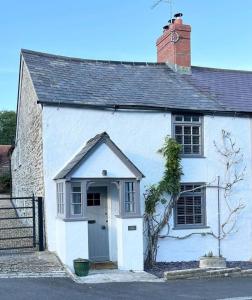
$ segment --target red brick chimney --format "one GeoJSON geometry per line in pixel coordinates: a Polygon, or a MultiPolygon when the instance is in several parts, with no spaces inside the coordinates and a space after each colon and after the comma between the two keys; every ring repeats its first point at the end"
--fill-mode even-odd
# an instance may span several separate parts
{"type": "Polygon", "coordinates": [[[174,15],[174,19],[170,20],[168,25],[164,26],[163,29],[164,29],[163,34],[156,42],[157,50],[157,62],[161,63],[165,63],[175,71],[186,73],[190,73],[191,67],[191,45],[190,47],[191,25],[184,25],[182,18],[183,14],[179,13],[174,15]]]}

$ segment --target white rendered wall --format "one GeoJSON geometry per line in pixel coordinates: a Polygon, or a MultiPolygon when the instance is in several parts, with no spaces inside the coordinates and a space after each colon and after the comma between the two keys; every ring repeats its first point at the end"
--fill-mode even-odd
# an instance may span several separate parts
{"type": "Polygon", "coordinates": [[[102,170],[107,170],[107,177],[113,178],[122,177],[126,178],[135,177],[134,175],[117,156],[106,144],[101,144],[92,154],[88,159],[83,162],[79,167],[72,175],[73,178],[94,178],[92,177],[99,178],[105,178],[102,175],[102,170]]]}
{"type": "MultiPolygon", "coordinates": [[[[146,185],[159,182],[163,172],[164,162],[157,150],[161,148],[166,135],[171,135],[171,113],[133,112],[115,112],[83,109],[43,107],[43,137],[45,192],[45,201],[47,234],[49,250],[56,250],[55,224],[56,220],[56,195],[54,177],[62,168],[83,146],[87,141],[98,133],[106,131],[118,146],[146,176],[141,183],[141,196],[144,192],[146,185]]],[[[184,175],[181,181],[188,182],[210,182],[218,175],[222,176],[222,168],[217,154],[213,145],[215,139],[218,145],[221,141],[221,129],[230,131],[242,149],[247,167],[246,174],[246,180],[242,182],[236,196],[242,199],[246,206],[238,220],[238,232],[222,242],[223,255],[230,260],[249,260],[252,255],[252,223],[251,156],[251,135],[250,120],[246,118],[221,117],[204,116],[204,158],[187,158],[182,161],[184,175]]],[[[158,261],[178,261],[195,259],[209,251],[217,252],[217,242],[211,237],[204,237],[197,235],[185,240],[165,239],[161,241],[158,256],[158,261]]],[[[217,191],[207,190],[207,224],[211,229],[216,230],[217,222],[217,191]]],[[[192,230],[172,230],[169,234],[183,236],[189,234],[192,230]]],[[[208,232],[209,228],[194,230],[194,232],[208,232]]],[[[143,213],[144,200],[142,196],[142,211],[143,213]]]]}
{"type": "Polygon", "coordinates": [[[131,218],[127,219],[117,218],[117,230],[118,264],[118,269],[123,270],[143,271],[144,262],[143,249],[143,218],[131,218]],[[136,230],[129,230],[129,226],[135,226],[136,230]]]}
{"type": "Polygon", "coordinates": [[[65,222],[59,219],[56,219],[56,251],[62,263],[69,267],[73,272],[73,260],[78,258],[89,259],[88,248],[88,221],[65,222]]]}

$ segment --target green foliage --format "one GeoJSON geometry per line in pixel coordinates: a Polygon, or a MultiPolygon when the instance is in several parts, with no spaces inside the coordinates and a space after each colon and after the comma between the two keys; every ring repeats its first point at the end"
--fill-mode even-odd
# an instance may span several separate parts
{"type": "Polygon", "coordinates": [[[157,204],[160,203],[164,205],[167,201],[164,195],[167,194],[171,195],[174,198],[179,194],[180,190],[180,181],[182,174],[183,176],[181,165],[181,155],[180,157],[181,150],[181,146],[173,139],[167,136],[164,143],[163,147],[158,152],[162,154],[165,160],[165,168],[163,177],[160,182],[156,185],[152,185],[146,190],[145,201],[145,210],[147,214],[152,215],[155,213],[157,204]]]}
{"type": "Polygon", "coordinates": [[[0,144],[3,145],[8,145],[13,143],[15,135],[16,125],[16,113],[13,111],[0,111],[0,144]]]}
{"type": "Polygon", "coordinates": [[[166,136],[165,141],[163,148],[160,151],[164,157],[166,162],[165,163],[165,168],[164,175],[160,183],[160,188],[163,193],[165,192],[172,195],[176,196],[179,194],[180,190],[180,180],[182,175],[183,175],[182,171],[181,162],[181,145],[176,142],[177,141],[171,138],[167,137],[166,136]]]}

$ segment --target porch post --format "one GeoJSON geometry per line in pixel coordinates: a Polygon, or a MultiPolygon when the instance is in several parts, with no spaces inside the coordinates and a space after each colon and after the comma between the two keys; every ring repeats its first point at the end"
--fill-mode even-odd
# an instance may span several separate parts
{"type": "Polygon", "coordinates": [[[117,252],[118,268],[121,270],[127,270],[142,271],[144,268],[143,240],[143,219],[140,213],[140,186],[139,181],[134,181],[135,187],[135,212],[126,213],[125,208],[125,180],[120,180],[119,189],[119,216],[117,216],[117,252]]]}

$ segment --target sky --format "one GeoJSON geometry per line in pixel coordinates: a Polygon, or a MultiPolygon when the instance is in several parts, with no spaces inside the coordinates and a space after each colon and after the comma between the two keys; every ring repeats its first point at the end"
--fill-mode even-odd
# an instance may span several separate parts
{"type": "MultiPolygon", "coordinates": [[[[156,0],[45,0],[41,1],[27,0],[0,0],[0,109],[16,110],[20,52],[21,48],[80,58],[131,61],[156,61],[156,49],[155,42],[162,32],[162,28],[170,18],[170,11],[168,3],[161,3],[154,9],[150,8],[156,0]]],[[[233,69],[252,70],[252,0],[173,0],[173,13],[180,12],[184,14],[184,23],[192,25],[192,65],[233,69]]]]}

